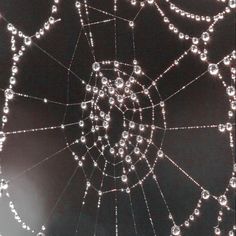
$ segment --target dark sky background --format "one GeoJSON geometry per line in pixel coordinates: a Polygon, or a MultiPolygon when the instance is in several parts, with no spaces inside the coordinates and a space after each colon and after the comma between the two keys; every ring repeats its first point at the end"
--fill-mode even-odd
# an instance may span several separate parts
{"type": "MultiPolygon", "coordinates": [[[[65,146],[64,132],[57,130],[14,135],[9,135],[1,154],[4,178],[13,180],[10,184],[9,191],[22,218],[36,229],[44,223],[76,167],[69,150],[63,152],[18,178],[16,176],[53,153],[65,146]]],[[[81,28],[78,15],[72,0],[61,1],[58,17],[62,18],[46,36],[30,47],[20,63],[16,92],[23,93],[66,103],[67,71],[38,48],[40,47],[68,67],[72,56],[78,34],[81,28]]],[[[232,159],[228,143],[228,136],[220,133],[215,129],[196,129],[198,130],[169,131],[166,135],[163,148],[169,156],[201,184],[217,196],[223,192],[232,172],[232,159]]],[[[229,106],[225,90],[218,81],[206,74],[197,82],[166,102],[167,124],[172,127],[226,123],[229,106]]],[[[135,27],[135,35],[137,46],[137,59],[144,70],[151,78],[155,78],[190,46],[189,42],[181,41],[169,31],[154,7],[148,6],[140,14],[135,27]]],[[[177,223],[181,223],[193,210],[200,195],[199,189],[171,164],[164,160],[157,165],[155,171],[159,177],[159,181],[177,223]]],[[[10,131],[60,125],[63,119],[64,107],[21,97],[16,97],[10,105],[11,109],[6,131],[10,131]]],[[[80,169],[71,182],[48,222],[47,236],[74,236],[78,216],[85,187],[84,176],[80,169]]],[[[41,0],[0,0],[0,13],[28,35],[32,35],[43,23],[50,13],[51,1],[41,0]]],[[[207,69],[206,64],[201,63],[198,57],[190,54],[181,64],[157,84],[162,97],[166,98],[207,69]]],[[[209,48],[210,61],[217,62],[232,51],[235,46],[234,26],[234,17],[232,13],[216,26],[209,48]]],[[[161,236],[169,235],[171,225],[159,191],[150,177],[144,186],[157,234],[161,236]]],[[[216,223],[218,206],[213,199],[202,207],[201,217],[183,235],[194,236],[204,236],[213,235],[213,227],[216,223]]],[[[104,195],[98,219],[97,236],[108,236],[115,235],[114,194],[104,195]]],[[[4,21],[0,19],[0,88],[5,88],[8,80],[11,63],[10,38],[4,21]]],[[[140,187],[131,192],[138,232],[138,236],[153,236],[140,187]]],[[[85,207],[82,208],[78,236],[93,236],[96,213],[97,195],[92,190],[88,196],[85,207]]],[[[86,40],[83,35],[72,66],[73,71],[82,78],[88,81],[91,70],[92,60],[86,40]]],[[[224,4],[211,0],[175,0],[174,2],[184,9],[200,14],[215,15],[218,11],[223,10],[224,4]]],[[[127,196],[118,192],[118,208],[119,236],[135,235],[127,196]]],[[[7,210],[5,199],[0,201],[0,232],[4,236],[24,236],[31,235],[20,229],[7,210]]],[[[112,57],[112,43],[109,30],[101,26],[93,29],[97,44],[96,49],[98,61],[112,57]]],[[[130,63],[132,58],[130,30],[128,24],[121,23],[118,27],[118,60],[130,63]]],[[[207,28],[207,24],[182,19],[171,13],[164,1],[158,1],[167,14],[182,31],[199,37],[202,31],[207,28]]],[[[84,95],[84,87],[70,74],[70,102],[81,102],[84,95]]],[[[127,18],[136,14],[137,8],[131,7],[128,0],[119,0],[119,14],[127,18]]],[[[69,110],[68,123],[77,121],[81,115],[79,106],[69,110]]],[[[110,10],[111,0],[95,1],[91,3],[99,9],[110,10]]],[[[233,221],[233,214],[227,213],[222,228],[227,232],[233,221]]],[[[66,130],[67,135],[71,137],[78,134],[78,128],[66,130]]],[[[3,93],[0,92],[0,108],[3,104],[3,93]]],[[[95,18],[100,16],[90,12],[95,18]]],[[[118,128],[115,132],[120,132],[118,128]]]]}

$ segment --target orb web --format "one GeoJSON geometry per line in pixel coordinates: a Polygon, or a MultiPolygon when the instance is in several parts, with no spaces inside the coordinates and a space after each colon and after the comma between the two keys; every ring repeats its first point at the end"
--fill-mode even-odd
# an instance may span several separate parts
{"type": "Polygon", "coordinates": [[[120,214],[121,205],[119,200],[120,194],[126,196],[132,224],[132,235],[139,235],[139,229],[134,199],[139,188],[145,208],[145,214],[150,230],[148,235],[160,235],[158,224],[151,200],[153,196],[147,191],[146,186],[152,181],[165,207],[168,223],[167,231],[171,235],[187,235],[192,225],[196,224],[202,216],[202,208],[210,202],[214,202],[216,210],[215,223],[211,230],[213,235],[235,235],[236,225],[224,226],[224,219],[225,215],[234,213],[234,205],[230,199],[236,187],[234,151],[234,118],[236,106],[235,81],[235,66],[236,54],[235,50],[225,53],[224,57],[217,61],[212,58],[210,43],[215,36],[215,28],[234,12],[236,5],[235,0],[221,1],[222,7],[219,12],[206,15],[201,15],[185,10],[168,0],[162,2],[153,0],[141,1],[133,0],[129,1],[115,0],[103,6],[99,2],[86,0],[76,1],[73,7],[81,28],[68,66],[63,63],[52,54],[40,47],[38,43],[44,37],[46,41],[48,34],[53,34],[53,28],[60,27],[60,23],[63,19],[58,12],[60,8],[59,0],[54,0],[52,6],[50,15],[41,28],[37,30],[33,36],[28,36],[2,16],[10,36],[12,58],[11,73],[7,87],[1,89],[4,99],[2,110],[0,138],[0,151],[10,148],[7,143],[11,135],[18,135],[57,130],[61,130],[65,141],[65,146],[33,165],[14,177],[7,179],[1,170],[0,193],[0,198],[6,198],[13,217],[22,229],[34,235],[47,235],[47,227],[50,227],[50,220],[74,178],[80,171],[83,175],[85,185],[74,231],[74,235],[86,235],[80,230],[82,214],[88,204],[90,194],[95,198],[95,219],[91,235],[99,235],[99,216],[102,208],[107,208],[104,198],[109,195],[113,196],[114,204],[113,214],[114,220],[111,234],[122,235],[120,214]],[[206,134],[209,129],[217,130],[217,135],[227,136],[228,140],[227,144],[232,152],[232,170],[224,191],[216,195],[203,183],[194,178],[190,172],[178,163],[175,158],[170,155],[165,145],[165,138],[169,133],[186,131],[191,135],[196,130],[203,130],[206,134]],[[68,150],[75,168],[43,225],[39,226],[34,229],[24,221],[11,197],[14,193],[14,185],[11,185],[16,179],[53,159],[59,154],[68,150]],[[227,110],[226,119],[219,123],[214,123],[214,116],[211,124],[188,125],[175,127],[168,126],[168,116],[174,115],[168,113],[168,102],[189,89],[205,76],[217,83],[227,100],[227,110]],[[164,71],[156,76],[149,76],[146,68],[142,64],[142,56],[136,52],[143,50],[137,47],[136,23],[146,8],[150,9],[161,17],[163,25],[168,29],[170,36],[175,35],[176,40],[186,41],[188,47],[185,51],[166,67],[164,71]],[[35,46],[67,72],[66,85],[66,100],[62,102],[14,91],[16,84],[21,83],[18,72],[27,68],[20,63],[31,46],[35,46]],[[46,106],[50,104],[62,107],[63,113],[62,121],[59,125],[20,130],[8,131],[7,125],[13,101],[22,98],[40,101],[46,106]],[[159,176],[158,168],[163,162],[167,162],[175,168],[181,176],[194,185],[198,190],[198,199],[190,214],[185,216],[183,221],[176,219],[177,214],[168,200],[159,176]],[[185,82],[181,87],[176,87],[172,94],[164,94],[161,88],[161,82],[174,70],[181,66],[186,58],[194,55],[200,64],[204,65],[205,70],[190,80],[185,82]],[[181,26],[169,17],[166,8],[170,13],[187,21],[192,21],[196,24],[205,24],[205,28],[201,31],[200,35],[189,34],[180,30],[181,26]],[[87,72],[86,76],[74,71],[77,55],[80,44],[89,50],[89,55],[85,64],[87,72]],[[80,87],[78,102],[71,102],[73,86],[71,80],[76,80],[80,87]],[[122,4],[132,8],[135,14],[127,14],[122,4]],[[112,40],[110,45],[101,38],[101,34],[105,35],[105,40],[112,40]],[[125,53],[121,43],[122,38],[127,46],[125,53]],[[122,36],[122,29],[126,32],[127,38],[122,36]],[[72,113],[75,107],[77,114],[72,113]],[[108,24],[108,32],[105,31],[108,24]],[[12,192],[11,196],[8,191],[12,192]]]}

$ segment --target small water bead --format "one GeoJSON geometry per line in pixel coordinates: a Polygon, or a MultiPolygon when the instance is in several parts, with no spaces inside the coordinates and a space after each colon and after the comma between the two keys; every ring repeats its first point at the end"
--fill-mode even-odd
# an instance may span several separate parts
{"type": "Polygon", "coordinates": [[[7,23],[7,27],[8,31],[12,31],[14,27],[10,22],[8,25],[7,23]]]}
{"type": "Polygon", "coordinates": [[[106,120],[109,121],[111,120],[111,118],[109,114],[106,114],[105,117],[106,120]]]}
{"type": "Polygon", "coordinates": [[[114,65],[115,67],[119,67],[119,62],[118,61],[114,61],[114,65]]]}
{"type": "Polygon", "coordinates": [[[75,1],[77,2],[75,4],[76,8],[80,8],[81,4],[79,1],[75,1]]]}
{"type": "Polygon", "coordinates": [[[201,194],[201,197],[205,200],[209,199],[210,198],[210,194],[209,191],[205,190],[203,190],[201,194]]]}
{"type": "Polygon", "coordinates": [[[138,143],[142,143],[143,139],[143,137],[139,135],[138,135],[136,139],[138,143]]]}
{"type": "Polygon", "coordinates": [[[86,91],[91,91],[91,85],[87,84],[86,87],[86,91]]]}
{"type": "Polygon", "coordinates": [[[212,75],[214,75],[214,76],[218,74],[219,70],[218,65],[216,64],[209,64],[208,68],[208,72],[212,75]]]}
{"type": "Polygon", "coordinates": [[[14,74],[18,72],[18,67],[16,66],[12,66],[12,71],[14,74]]]}
{"type": "Polygon", "coordinates": [[[229,110],[231,111],[228,111],[228,115],[230,118],[233,117],[234,114],[233,111],[229,110]]]}
{"type": "Polygon", "coordinates": [[[16,78],[12,76],[11,78],[10,76],[10,81],[9,79],[10,84],[15,85],[16,83],[16,78]]]}
{"type": "Polygon", "coordinates": [[[3,111],[6,115],[7,114],[9,113],[9,107],[8,106],[4,106],[3,111]]]}
{"type": "Polygon", "coordinates": [[[84,127],[84,121],[82,119],[80,122],[79,120],[79,125],[80,127],[84,127]]]}
{"type": "Polygon", "coordinates": [[[5,179],[1,179],[0,182],[0,190],[7,190],[8,188],[8,183],[5,179]]]}
{"type": "Polygon", "coordinates": [[[122,88],[124,86],[124,82],[122,78],[118,77],[115,82],[116,87],[118,88],[122,88]]]}
{"type": "Polygon", "coordinates": [[[133,21],[129,21],[129,25],[130,27],[134,27],[134,22],[133,21]]]}
{"type": "Polygon", "coordinates": [[[229,182],[231,187],[234,188],[236,188],[236,177],[232,177],[230,180],[230,182],[229,182]]]}
{"type": "Polygon", "coordinates": [[[146,1],[150,4],[153,4],[154,2],[154,0],[148,0],[146,1]]]}
{"type": "Polygon", "coordinates": [[[199,209],[195,209],[194,212],[195,215],[198,216],[200,215],[200,213],[199,209]]]}
{"type": "Polygon", "coordinates": [[[231,106],[232,110],[236,110],[236,101],[232,101],[231,104],[231,106]]]}
{"type": "Polygon", "coordinates": [[[157,154],[158,156],[158,157],[162,158],[164,156],[164,152],[162,150],[158,150],[157,154]]]}
{"type": "Polygon", "coordinates": [[[119,142],[120,146],[124,147],[126,143],[125,142],[122,138],[119,142]]]}
{"type": "Polygon", "coordinates": [[[7,118],[6,116],[2,116],[2,122],[5,123],[6,123],[8,119],[7,118]]]}
{"type": "Polygon", "coordinates": [[[80,139],[83,144],[84,142],[85,144],[86,140],[85,136],[81,136],[81,139],[80,139]]]}
{"type": "Polygon", "coordinates": [[[229,3],[228,4],[230,8],[236,8],[236,0],[229,0],[229,3]]]}
{"type": "Polygon", "coordinates": [[[30,46],[32,42],[31,38],[29,37],[25,37],[24,39],[24,43],[26,46],[30,46]]]}
{"type": "Polygon", "coordinates": [[[190,215],[189,219],[192,221],[194,221],[194,219],[195,219],[193,215],[190,215]]]}
{"type": "Polygon", "coordinates": [[[91,185],[91,184],[88,180],[86,183],[87,187],[90,187],[91,185]]]}
{"type": "Polygon", "coordinates": [[[109,98],[109,102],[112,106],[115,102],[115,99],[112,97],[109,98]]]}
{"type": "Polygon", "coordinates": [[[110,150],[109,150],[111,154],[114,154],[115,153],[115,149],[114,148],[110,148],[110,150]]]}
{"type": "Polygon", "coordinates": [[[19,61],[19,55],[18,54],[14,54],[13,59],[15,62],[19,61]]]}
{"type": "Polygon", "coordinates": [[[40,35],[44,35],[44,30],[42,29],[39,30],[40,35]]]}
{"type": "Polygon", "coordinates": [[[227,197],[225,195],[221,195],[220,197],[219,195],[218,201],[221,206],[226,206],[228,201],[227,202],[227,197]]]}
{"type": "Polygon", "coordinates": [[[132,75],[129,79],[130,82],[133,83],[135,82],[135,79],[132,75]]]}
{"type": "Polygon", "coordinates": [[[81,108],[84,109],[88,108],[87,107],[87,104],[84,102],[81,103],[81,108]]]}
{"type": "Polygon", "coordinates": [[[109,123],[106,121],[103,122],[103,126],[106,130],[109,126],[109,123]]]}
{"type": "Polygon", "coordinates": [[[230,123],[226,123],[226,130],[228,131],[232,131],[233,127],[234,126],[230,123]]]}
{"type": "Polygon", "coordinates": [[[189,227],[190,225],[189,221],[185,221],[184,224],[186,227],[189,227]]]}
{"type": "Polygon", "coordinates": [[[119,148],[118,153],[119,151],[119,154],[123,156],[124,152],[124,149],[123,148],[119,148]]]}
{"type": "Polygon", "coordinates": [[[139,126],[139,130],[142,131],[144,131],[145,128],[143,124],[140,124],[139,126]]]}
{"type": "Polygon", "coordinates": [[[2,131],[0,131],[0,143],[2,143],[6,140],[6,136],[4,132],[2,131]]]}
{"type": "Polygon", "coordinates": [[[128,178],[127,179],[127,175],[122,175],[121,178],[122,182],[127,182],[128,178]]]}
{"type": "Polygon", "coordinates": [[[41,232],[40,232],[36,235],[39,236],[45,236],[45,234],[41,232]]]}
{"type": "Polygon", "coordinates": [[[131,156],[127,155],[125,158],[125,160],[128,164],[129,163],[131,162],[131,156]]]}
{"type": "Polygon", "coordinates": [[[202,37],[201,35],[202,40],[206,42],[209,41],[210,37],[210,34],[207,32],[203,32],[202,37]]]}
{"type": "Polygon", "coordinates": [[[207,54],[206,53],[202,53],[200,54],[200,58],[202,61],[206,61],[207,59],[207,54]]]}
{"type": "Polygon", "coordinates": [[[229,57],[225,57],[223,61],[225,65],[229,65],[230,63],[230,58],[229,57]]]}
{"type": "Polygon", "coordinates": [[[179,37],[180,39],[184,39],[184,34],[183,33],[179,33],[179,37]]]}
{"type": "Polygon", "coordinates": [[[198,44],[199,43],[199,39],[195,37],[193,37],[192,40],[193,44],[198,44]]]}
{"type": "Polygon", "coordinates": [[[226,128],[224,124],[219,124],[218,126],[218,130],[221,132],[225,132],[226,128]]]}
{"type": "Polygon", "coordinates": [[[171,233],[175,236],[179,236],[181,233],[180,227],[176,225],[174,225],[171,229],[171,233]]]}
{"type": "Polygon", "coordinates": [[[6,99],[10,100],[13,99],[14,95],[14,93],[12,89],[6,89],[5,91],[5,95],[6,99]]]}
{"type": "Polygon", "coordinates": [[[108,90],[108,91],[110,94],[114,94],[115,93],[115,89],[113,87],[109,87],[108,90]]]}
{"type": "Polygon", "coordinates": [[[35,35],[38,40],[41,36],[42,35],[38,32],[37,31],[35,35]]]}
{"type": "Polygon", "coordinates": [[[230,233],[227,235],[231,236],[234,236],[235,235],[233,231],[232,230],[228,232],[230,233]]]}
{"type": "Polygon", "coordinates": [[[232,58],[235,59],[236,59],[236,50],[234,50],[231,55],[232,55],[232,58]]]}
{"type": "Polygon", "coordinates": [[[133,101],[136,100],[137,97],[135,93],[132,93],[130,97],[132,101],[133,99],[133,101]]]}
{"type": "Polygon", "coordinates": [[[140,66],[136,65],[134,67],[134,73],[138,75],[141,74],[142,70],[140,66]]]}
{"type": "Polygon", "coordinates": [[[129,122],[129,126],[132,130],[135,126],[135,123],[132,121],[129,122]]]}
{"type": "Polygon", "coordinates": [[[135,147],[134,150],[134,152],[137,156],[140,152],[140,151],[139,147],[135,147]]]}
{"type": "Polygon", "coordinates": [[[98,88],[97,87],[93,87],[93,91],[95,94],[98,93],[98,88]]]}
{"type": "Polygon", "coordinates": [[[214,231],[216,235],[220,235],[221,234],[221,230],[217,227],[217,229],[216,227],[214,231]]]}
{"type": "Polygon", "coordinates": [[[192,45],[191,47],[191,51],[196,54],[198,51],[198,47],[196,45],[192,45]]]}
{"type": "Polygon", "coordinates": [[[117,97],[118,102],[121,103],[125,100],[124,99],[123,96],[119,95],[117,97]]]}
{"type": "Polygon", "coordinates": [[[230,96],[234,96],[235,94],[235,87],[233,86],[228,86],[227,89],[227,94],[230,96]]]}
{"type": "Polygon", "coordinates": [[[49,30],[50,26],[50,25],[47,21],[44,25],[44,29],[47,30],[49,30]]]}
{"type": "Polygon", "coordinates": [[[107,84],[108,80],[106,77],[102,77],[102,84],[105,85],[107,84]]]}
{"type": "Polygon", "coordinates": [[[98,71],[100,70],[100,64],[98,62],[94,62],[92,66],[93,71],[97,72],[98,71]]]}
{"type": "Polygon", "coordinates": [[[49,19],[49,23],[52,24],[56,23],[55,22],[55,21],[54,17],[50,17],[49,19]]]}
{"type": "Polygon", "coordinates": [[[124,139],[127,139],[129,135],[129,133],[127,131],[123,131],[122,136],[124,139]]]}

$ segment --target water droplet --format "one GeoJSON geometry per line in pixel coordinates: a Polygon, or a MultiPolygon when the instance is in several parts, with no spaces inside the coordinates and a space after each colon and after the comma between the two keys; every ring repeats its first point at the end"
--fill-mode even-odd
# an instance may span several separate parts
{"type": "Polygon", "coordinates": [[[96,72],[100,70],[100,64],[98,62],[94,62],[92,66],[92,69],[96,72]]]}
{"type": "Polygon", "coordinates": [[[221,195],[220,197],[219,195],[218,202],[219,202],[221,206],[226,206],[227,204],[227,197],[225,195],[221,195]]]}
{"type": "Polygon", "coordinates": [[[203,190],[201,194],[202,198],[206,200],[209,199],[210,195],[209,191],[205,190],[203,190]]]}
{"type": "Polygon", "coordinates": [[[137,74],[141,74],[142,70],[140,66],[136,65],[134,67],[134,73],[137,74]]]}
{"type": "Polygon", "coordinates": [[[236,0],[229,0],[229,4],[228,4],[230,8],[236,8],[236,0]]]}
{"type": "Polygon", "coordinates": [[[128,154],[125,158],[125,160],[128,164],[129,163],[131,162],[131,158],[128,154]]]}
{"type": "Polygon", "coordinates": [[[124,82],[122,78],[118,77],[115,82],[116,87],[118,88],[122,88],[124,86],[124,82]]]}
{"type": "Polygon", "coordinates": [[[122,182],[127,182],[128,178],[127,179],[127,175],[123,175],[121,176],[122,182]]]}
{"type": "Polygon", "coordinates": [[[27,46],[31,45],[32,41],[30,37],[25,37],[24,40],[24,44],[27,46]]]}
{"type": "Polygon", "coordinates": [[[206,42],[207,41],[209,41],[210,37],[209,33],[207,32],[203,32],[202,36],[202,40],[206,42]]]}
{"type": "Polygon", "coordinates": [[[224,124],[220,124],[218,125],[218,129],[220,132],[224,132],[226,128],[224,124]]]}
{"type": "Polygon", "coordinates": [[[12,89],[6,89],[5,92],[5,97],[9,100],[13,99],[14,95],[14,93],[12,89]]]}
{"type": "Polygon", "coordinates": [[[4,132],[0,131],[0,143],[2,143],[6,140],[6,136],[4,132]]]}
{"type": "Polygon", "coordinates": [[[171,233],[175,236],[176,236],[180,235],[181,231],[179,226],[175,225],[171,228],[171,233]]]}
{"type": "Polygon", "coordinates": [[[232,177],[230,180],[230,185],[232,188],[236,188],[236,177],[232,177]]]}
{"type": "Polygon", "coordinates": [[[216,64],[209,64],[208,69],[209,73],[212,75],[217,75],[219,71],[218,65],[216,64]]]}
{"type": "Polygon", "coordinates": [[[230,96],[234,96],[235,94],[235,88],[232,86],[228,86],[227,89],[227,94],[230,96]]]}

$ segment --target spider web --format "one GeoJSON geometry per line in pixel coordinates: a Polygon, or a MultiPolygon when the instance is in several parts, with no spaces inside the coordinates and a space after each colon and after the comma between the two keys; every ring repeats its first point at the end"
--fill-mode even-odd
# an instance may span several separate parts
{"type": "MultiPolygon", "coordinates": [[[[3,205],[8,207],[13,218],[19,225],[19,232],[26,231],[30,235],[53,235],[53,221],[58,209],[76,181],[79,198],[72,199],[78,202],[69,235],[194,235],[199,234],[204,226],[211,235],[234,235],[235,229],[233,196],[236,185],[234,152],[234,115],[236,107],[235,84],[235,50],[224,51],[222,56],[216,58],[211,42],[218,37],[216,29],[224,24],[228,17],[232,17],[235,6],[234,1],[212,2],[220,7],[215,13],[195,14],[167,0],[161,2],[151,1],[125,1],[119,0],[107,1],[104,5],[97,1],[76,1],[66,12],[75,11],[74,22],[66,25],[69,32],[74,23],[79,28],[72,48],[67,59],[69,63],[59,59],[64,53],[63,49],[58,55],[50,49],[54,45],[49,43],[49,48],[42,47],[39,41],[57,42],[61,38],[50,38],[68,16],[61,13],[61,3],[56,0],[52,4],[49,18],[36,33],[27,34],[2,15],[3,20],[10,36],[12,58],[10,68],[9,84],[2,86],[3,98],[2,128],[0,133],[1,157],[5,161],[5,150],[13,148],[21,135],[38,134],[41,140],[51,131],[61,136],[59,148],[41,158],[36,155],[32,163],[16,174],[11,175],[4,172],[10,164],[2,165],[0,189],[3,205]],[[38,168],[44,166],[45,172],[53,172],[54,165],[63,165],[52,175],[47,174],[49,184],[58,173],[63,179],[63,188],[55,192],[57,196],[41,225],[27,217],[18,210],[14,196],[16,189],[14,183],[24,176],[31,176],[38,168]],[[40,73],[40,77],[53,75],[55,79],[44,84],[34,84],[30,81],[21,81],[21,76],[27,78],[27,57],[38,57],[32,54],[35,49],[41,52],[50,62],[48,68],[44,65],[40,68],[40,59],[36,60],[36,73],[40,73]],[[38,109],[46,109],[45,117],[29,117],[33,121],[12,124],[11,114],[18,116],[24,113],[17,108],[16,100],[24,99],[24,107],[31,101],[36,102],[38,109]],[[200,25],[189,33],[182,21],[200,25]],[[214,219],[206,223],[208,212],[213,212],[214,219]],[[32,123],[39,118],[41,126],[32,128],[32,123]],[[214,176],[217,171],[224,171],[223,179],[214,176]],[[212,171],[211,180],[207,184],[205,178],[212,171]],[[29,86],[37,95],[27,91],[27,82],[29,86]],[[175,50],[172,54],[165,54],[165,50],[175,50]],[[47,125],[58,120],[57,125],[47,125]],[[155,27],[161,27],[157,35],[155,27]],[[57,161],[62,156],[63,162],[57,161]],[[217,179],[220,183],[215,188],[217,179]]],[[[37,151],[48,143],[34,144],[37,151]]],[[[17,153],[21,147],[18,144],[14,149],[17,153]]],[[[30,110],[36,113],[33,102],[30,110]]]]}

